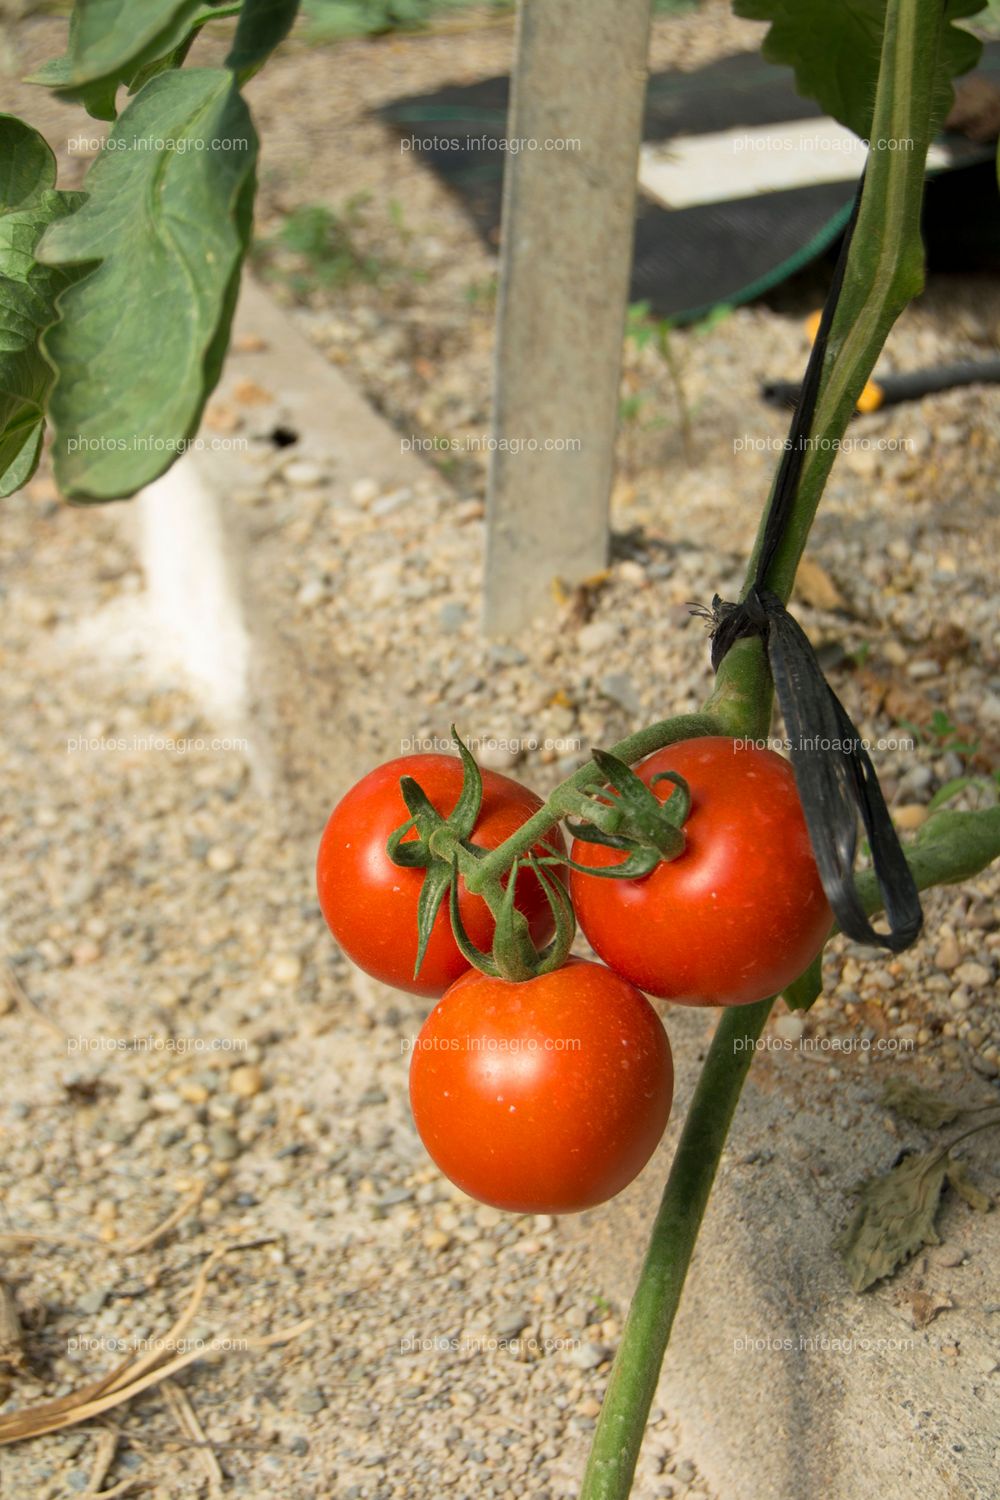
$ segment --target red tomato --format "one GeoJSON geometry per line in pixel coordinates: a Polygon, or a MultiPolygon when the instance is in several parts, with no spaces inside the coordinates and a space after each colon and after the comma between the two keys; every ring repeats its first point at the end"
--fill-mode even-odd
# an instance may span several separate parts
{"type": "Polygon", "coordinates": [[[514,1212],[557,1213],[578,1211],[599,1204],[623,1189],[647,1163],[663,1133],[672,1103],[673,1071],[669,1041],[655,1010],[637,989],[601,965],[573,958],[554,972],[515,984],[470,970],[450,988],[431,1013],[419,1035],[410,1068],[410,1101],[421,1140],[440,1169],[468,1194],[488,1204],[514,1212]]]}
{"type": "MultiPolygon", "coordinates": [[[[416,754],[395,759],[373,770],[350,790],[332,811],[320,843],[317,862],[317,884],[321,909],[338,944],[357,965],[382,982],[413,993],[437,997],[470,966],[454,942],[446,898],[437,916],[417,979],[413,977],[417,948],[417,908],[424,870],[396,866],[385,853],[387,840],[409,817],[398,783],[403,775],[416,779],[439,814],[451,813],[462,789],[462,765],[458,757],[435,754],[416,754]]],[[[483,770],[483,800],[472,841],[489,850],[501,844],[543,805],[535,794],[508,777],[483,770]]],[[[550,907],[533,873],[522,869],[517,882],[517,906],[528,919],[535,942],[544,945],[554,930],[550,907]]],[[[466,933],[478,948],[489,951],[495,923],[483,898],[469,895],[460,882],[460,910],[466,933]]],[[[562,836],[556,828],[545,839],[564,851],[562,836]]]]}
{"type": "MultiPolygon", "coordinates": [[[[693,1005],[729,1005],[749,1003],[780,992],[810,964],[830,932],[833,918],[819,879],[791,765],[771,750],[743,746],[728,737],[704,737],[678,743],[653,754],[635,769],[647,786],[656,774],[672,769],[688,780],[693,804],[684,828],[688,846],[676,860],[659,864],[648,877],[629,881],[571,873],[571,896],[580,925],[597,954],[617,972],[649,994],[693,1005]]],[[[571,853],[578,862],[606,867],[622,861],[621,851],[577,840],[571,853]]],[[[671,782],[660,782],[652,790],[664,801],[673,789],[671,782]]]]}

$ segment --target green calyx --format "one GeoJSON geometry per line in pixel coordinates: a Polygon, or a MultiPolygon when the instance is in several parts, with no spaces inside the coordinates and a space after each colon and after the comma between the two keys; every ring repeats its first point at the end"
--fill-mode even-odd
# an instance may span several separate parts
{"type": "Polygon", "coordinates": [[[575,919],[568,893],[559,878],[544,869],[530,852],[525,860],[515,860],[508,881],[497,891],[483,891],[496,920],[492,952],[488,955],[471,943],[462,923],[458,895],[458,861],[456,857],[451,885],[450,912],[453,932],[460,950],[472,966],[489,975],[514,982],[521,982],[550,972],[562,966],[568,957],[575,933],[575,919]],[[535,945],[527,919],[515,904],[517,878],[525,863],[531,868],[549,903],[555,923],[554,937],[541,951],[535,945]]]}
{"type": "Polygon", "coordinates": [[[575,840],[621,850],[627,856],[616,865],[597,867],[581,864],[566,856],[552,855],[552,859],[586,874],[615,879],[639,879],[651,873],[659,863],[676,859],[687,847],[683,827],[691,808],[690,790],[684,777],[672,770],[656,774],[648,787],[624,761],[605,751],[593,749],[592,757],[616,795],[610,800],[602,791],[595,794],[581,793],[574,800],[574,808],[586,821],[566,823],[575,840]],[[660,781],[672,781],[674,789],[662,802],[650,788],[660,781]]]}
{"type": "Polygon", "coordinates": [[[447,896],[455,942],[471,965],[490,975],[518,982],[551,971],[566,961],[576,931],[570,899],[558,877],[542,868],[532,853],[514,863],[507,880],[492,879],[482,882],[481,894],[496,921],[492,953],[483,953],[468,937],[461,918],[459,899],[459,877],[470,874],[487,852],[471,840],[481,809],[483,793],[482,776],[476,761],[452,725],[452,733],[463,764],[463,784],[457,803],[448,817],[438,812],[418,783],[412,777],[402,776],[399,787],[410,818],[392,833],[385,848],[390,861],[401,867],[425,870],[418,906],[418,941],[414,975],[418,977],[437,916],[447,896]],[[530,866],[551,908],[556,931],[551,942],[543,950],[537,950],[526,918],[515,904],[517,875],[525,863],[530,866]]]}

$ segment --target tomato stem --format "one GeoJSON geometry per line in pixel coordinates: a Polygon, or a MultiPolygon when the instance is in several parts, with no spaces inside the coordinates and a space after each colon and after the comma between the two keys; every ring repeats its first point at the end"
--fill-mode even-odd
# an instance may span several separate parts
{"type": "MultiPolygon", "coordinates": [[[[604,774],[594,762],[588,762],[555,789],[542,809],[531,817],[508,839],[485,856],[475,860],[463,857],[464,851],[458,850],[459,866],[467,888],[475,894],[487,895],[490,884],[498,880],[511,866],[515,858],[528,853],[565,815],[578,813],[580,809],[579,793],[604,784],[604,774]]],[[[716,717],[707,713],[676,716],[643,729],[614,745],[610,753],[630,765],[668,745],[688,738],[725,733],[724,727],[716,717]]]]}
{"type": "MultiPolygon", "coordinates": [[[[922,290],[924,281],[920,218],[933,103],[933,83],[944,9],[939,0],[891,0],[886,8],[882,51],[870,139],[887,143],[887,149],[869,149],[865,188],[830,336],[815,416],[789,522],[764,583],[787,604],[825,484],[860,395],[870,377],[892,325],[909,301],[922,290]]],[[[733,734],[767,733],[771,694],[763,642],[756,638],[737,642],[720,665],[715,691],[705,708],[734,723],[733,734]]],[[[767,521],[766,506],[746,572],[743,595],[753,582],[767,521]]]]}
{"type": "Polygon", "coordinates": [[[584,1479],[580,1500],[623,1500],[629,1493],[645,1426],[690,1261],[730,1125],[755,1048],[774,1001],[769,998],[751,1005],[727,1008],[719,1022],[693,1096],[656,1219],[605,1397],[584,1479]]]}
{"type": "MultiPolygon", "coordinates": [[[[807,456],[800,476],[792,518],[764,583],[787,603],[829,471],[860,394],[896,316],[923,285],[919,221],[943,8],[939,0],[888,0],[871,134],[871,139],[905,142],[909,150],[869,150],[865,184],[833,326],[807,456]]],[[[699,1228],[743,1084],[773,1002],[766,1000],[723,1012],[695,1090],[613,1368],[581,1490],[581,1500],[627,1500],[642,1437],[699,1228]]],[[[720,732],[740,736],[765,736],[769,727],[773,688],[761,639],[738,641],[723,659],[705,712],[720,732]]],[[[765,511],[747,573],[747,587],[753,582],[767,517],[765,511]]]]}

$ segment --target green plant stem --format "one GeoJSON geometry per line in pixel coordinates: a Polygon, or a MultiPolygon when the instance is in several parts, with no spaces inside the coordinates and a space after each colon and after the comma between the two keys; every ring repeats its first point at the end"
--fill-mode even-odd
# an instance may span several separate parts
{"type": "MultiPolygon", "coordinates": [[[[816,415],[792,518],[765,583],[786,602],[835,453],[892,322],[923,283],[919,220],[932,101],[932,84],[943,10],[939,0],[888,0],[871,137],[911,141],[911,150],[872,152],[837,313],[832,329],[816,415]]],[[[612,1372],[581,1491],[581,1500],[626,1500],[690,1258],[721,1153],[753,1053],[749,1042],[760,1034],[773,1002],[726,1011],[719,1023],[689,1111],[612,1372]]],[[[724,658],[706,711],[736,736],[767,733],[773,689],[761,641],[740,641],[724,658]]],[[[766,519],[765,513],[747,572],[747,587],[753,582],[766,519]]]]}
{"type": "Polygon", "coordinates": [[[582,1493],[589,1500],[611,1500],[628,1494],[649,1411],[694,1246],[740,1092],[773,1001],[769,999],[725,1011],[716,1030],[692,1099],[654,1226],[639,1282],[629,1311],[587,1467],[582,1493]]]}
{"type": "MultiPolygon", "coordinates": [[[[1000,856],[1000,806],[976,811],[941,811],[929,818],[913,841],[904,847],[904,853],[918,889],[963,881],[985,869],[1000,856]]],[[[881,910],[882,900],[874,870],[865,870],[858,874],[856,884],[864,908],[870,916],[881,910]]]]}
{"type": "MultiPolygon", "coordinates": [[[[943,15],[941,0],[891,0],[887,8],[880,69],[870,139],[910,142],[909,149],[870,151],[866,183],[837,310],[831,330],[813,427],[799,482],[795,509],[764,584],[787,603],[823,490],[845,432],[894,321],[923,285],[923,255],[919,230],[926,155],[930,140],[933,80],[943,15]]],[[[715,692],[705,709],[739,717],[744,706],[760,693],[767,668],[760,639],[739,642],[720,665],[715,692]]],[[[744,594],[754,580],[767,519],[765,509],[747,570],[744,594]]]]}
{"type": "MultiPolygon", "coordinates": [[[[542,809],[530,818],[509,838],[486,856],[477,858],[460,849],[458,855],[463,880],[470,891],[483,895],[509,869],[515,858],[527,854],[564,816],[580,812],[575,800],[580,792],[603,785],[606,778],[594,762],[590,762],[581,767],[554,791],[542,809]]],[[[628,764],[633,764],[669,744],[683,739],[727,732],[719,719],[705,713],[675,716],[639,731],[611,747],[611,754],[628,764]]]]}
{"type": "MultiPolygon", "coordinates": [[[[913,841],[903,847],[903,852],[918,890],[964,881],[987,868],[1000,857],[1000,805],[976,811],[941,811],[930,818],[913,841]]],[[[822,949],[812,964],[783,994],[791,1010],[808,1010],[822,989],[822,949]]],[[[883,909],[883,898],[874,870],[866,869],[856,875],[856,886],[861,903],[867,915],[874,916],[883,909]]],[[[839,926],[833,924],[827,942],[839,932],[839,926]]]]}

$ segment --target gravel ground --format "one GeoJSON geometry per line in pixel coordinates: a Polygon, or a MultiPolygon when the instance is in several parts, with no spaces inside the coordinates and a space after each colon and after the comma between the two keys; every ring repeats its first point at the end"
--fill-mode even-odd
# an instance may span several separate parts
{"type": "MultiPolygon", "coordinates": [[[[483,481],[479,462],[387,494],[362,473],[336,485],[308,452],[266,457],[231,506],[253,546],[253,573],[302,657],[284,711],[310,722],[310,682],[336,683],[338,712],[327,741],[298,739],[301,775],[274,795],[254,782],[241,749],[210,749],[218,729],[177,681],[148,679],[96,649],[82,625],[142,588],[138,564],[116,513],[60,506],[45,475],[6,505],[0,691],[4,735],[0,862],[10,983],[0,999],[0,1041],[5,1061],[0,1248],[23,1331],[20,1355],[0,1356],[0,1397],[7,1411],[70,1392],[116,1362],[116,1340],[163,1337],[182,1308],[207,1254],[229,1245],[187,1339],[296,1335],[250,1352],[217,1348],[176,1378],[211,1446],[206,1449],[170,1386],[106,1413],[114,1449],[93,1424],[0,1450],[4,1496],[51,1500],[120,1482],[168,1500],[217,1490],[214,1457],[233,1493],[347,1497],[572,1495],[630,1288],[586,1255],[587,1224],[607,1234],[615,1209],[599,1209],[580,1226],[498,1215],[458,1195],[429,1167],[407,1117],[404,1052],[423,1015],[415,1000],[357,981],[321,929],[311,880],[315,841],[328,808],[353,777],[409,739],[444,738],[454,719],[494,767],[513,767],[543,793],[587,755],[647,720],[696,707],[708,688],[707,641],[687,602],[735,593],[784,424],[756,400],[758,379],[799,370],[806,288],[675,339],[692,420],[689,463],[668,375],[651,351],[630,354],[624,386],[664,405],[667,420],[624,441],[613,566],[515,641],[484,643],[478,631],[483,481]],[[108,749],[108,738],[206,739],[206,750],[108,749]],[[141,1245],[177,1209],[177,1223],[141,1245]]],[[[997,765],[1000,740],[996,556],[1000,421],[995,395],[984,390],[942,395],[859,422],[823,503],[797,608],[855,722],[875,741],[921,733],[913,746],[874,753],[899,824],[917,828],[936,789],[959,773],[997,765]],[[977,748],[957,752],[929,729],[938,710],[977,748]]],[[[266,224],[293,205],[373,191],[363,248],[418,269],[315,298],[295,316],[406,434],[483,431],[492,326],[488,295],[468,297],[495,269],[454,203],[363,111],[405,90],[500,72],[509,62],[509,31],[496,27],[319,52],[295,48],[252,85],[268,148],[262,182],[266,224]],[[385,203],[398,198],[409,234],[402,247],[385,203]]],[[[911,1046],[921,1079],[1000,1078],[1000,1028],[993,999],[999,951],[996,874],[927,897],[925,938],[894,961],[835,942],[805,1035],[911,1046]]],[[[1000,286],[940,278],[898,325],[885,363],[899,367],[996,351],[1000,286]]],[[[657,23],[654,66],[679,53],[688,66],[756,35],[712,3],[707,16],[657,23]]],[[[708,1495],[662,1411],[643,1455],[638,1500],[708,1495]]],[[[28,23],[15,39],[25,58],[51,47],[51,23],[28,23]]],[[[31,117],[58,132],[66,117],[31,93],[31,117]]],[[[843,1072],[885,1067],[870,1052],[842,1052],[843,1072]]],[[[802,1019],[778,1015],[774,1034],[798,1038],[802,1019]]],[[[235,421],[253,433],[251,405],[235,421]]]]}

